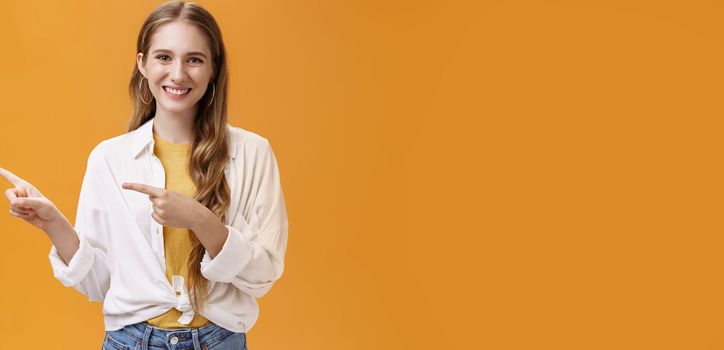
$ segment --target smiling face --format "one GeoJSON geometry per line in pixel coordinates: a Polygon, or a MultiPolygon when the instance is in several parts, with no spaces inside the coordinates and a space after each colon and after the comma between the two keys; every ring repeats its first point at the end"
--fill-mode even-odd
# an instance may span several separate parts
{"type": "Polygon", "coordinates": [[[157,113],[170,114],[187,114],[194,115],[197,110],[197,102],[205,95],[213,73],[213,69],[208,40],[202,31],[185,21],[176,21],[160,26],[152,36],[145,63],[143,53],[137,53],[137,65],[142,74],[146,77],[149,88],[156,100],[156,107],[157,113]]]}

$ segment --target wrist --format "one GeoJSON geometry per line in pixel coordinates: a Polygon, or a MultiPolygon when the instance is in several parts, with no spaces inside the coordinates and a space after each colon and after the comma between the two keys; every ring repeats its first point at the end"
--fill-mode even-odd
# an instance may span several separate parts
{"type": "Polygon", "coordinates": [[[59,217],[49,221],[43,230],[50,238],[61,235],[65,232],[74,231],[74,229],[70,223],[63,215],[59,216],[59,217]]]}
{"type": "Polygon", "coordinates": [[[194,219],[191,223],[190,228],[193,231],[197,231],[203,228],[210,219],[214,218],[213,213],[206,207],[202,205],[199,205],[199,209],[197,215],[194,215],[194,219]]]}

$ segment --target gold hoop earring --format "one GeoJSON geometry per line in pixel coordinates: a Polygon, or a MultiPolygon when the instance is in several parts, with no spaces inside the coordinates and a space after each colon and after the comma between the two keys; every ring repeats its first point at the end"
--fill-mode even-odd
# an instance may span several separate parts
{"type": "Polygon", "coordinates": [[[213,87],[212,94],[212,98],[211,98],[207,107],[210,107],[212,104],[213,100],[215,96],[215,85],[212,81],[212,89],[213,87]]]}
{"type": "Polygon", "coordinates": [[[142,83],[145,78],[145,76],[141,76],[143,77],[139,80],[139,97],[144,104],[148,104],[153,100],[153,96],[152,95],[151,101],[147,102],[142,98],[143,93],[142,92],[142,83]]]}

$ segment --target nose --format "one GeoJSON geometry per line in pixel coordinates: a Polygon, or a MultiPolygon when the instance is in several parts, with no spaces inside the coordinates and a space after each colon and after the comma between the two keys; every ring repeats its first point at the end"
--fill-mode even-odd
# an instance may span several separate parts
{"type": "Polygon", "coordinates": [[[174,82],[183,81],[184,81],[185,75],[185,67],[182,61],[178,63],[174,63],[172,66],[171,77],[174,82]]]}

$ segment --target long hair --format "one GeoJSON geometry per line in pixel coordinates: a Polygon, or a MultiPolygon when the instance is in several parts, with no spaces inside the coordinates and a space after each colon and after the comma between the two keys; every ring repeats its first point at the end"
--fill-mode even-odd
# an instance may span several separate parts
{"type": "MultiPolygon", "coordinates": [[[[229,206],[230,190],[225,178],[224,171],[229,158],[227,127],[227,101],[228,75],[225,49],[220,29],[212,15],[199,5],[190,2],[174,1],[161,4],[149,14],[140,31],[137,41],[137,52],[142,52],[144,63],[147,58],[152,36],[160,26],[178,20],[184,20],[197,27],[206,35],[210,46],[214,72],[211,79],[215,86],[215,92],[207,88],[205,95],[198,101],[199,105],[194,124],[195,138],[192,144],[189,163],[189,173],[197,189],[194,198],[209,209],[223,222],[226,211],[229,206]]],[[[193,233],[192,236],[194,247],[189,257],[186,284],[193,307],[200,312],[203,308],[208,294],[208,280],[200,273],[200,263],[206,250],[193,233]]],[[[129,91],[133,105],[133,113],[128,125],[128,132],[133,131],[155,116],[156,108],[155,103],[144,104],[141,97],[147,100],[153,96],[145,83],[138,87],[143,76],[135,63],[129,86],[129,91]]]]}

